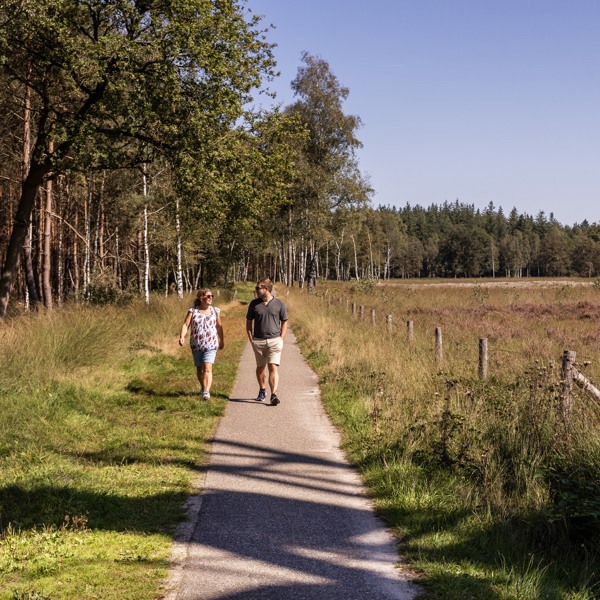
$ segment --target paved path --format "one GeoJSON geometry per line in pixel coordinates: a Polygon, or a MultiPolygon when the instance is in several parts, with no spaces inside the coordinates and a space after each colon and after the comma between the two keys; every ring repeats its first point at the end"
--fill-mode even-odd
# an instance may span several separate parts
{"type": "Polygon", "coordinates": [[[195,514],[185,539],[177,545],[179,560],[172,577],[173,590],[166,596],[170,600],[324,600],[411,599],[415,594],[416,586],[404,580],[394,565],[398,559],[393,539],[373,513],[359,478],[339,450],[339,437],[321,406],[316,376],[304,361],[291,331],[284,342],[279,393],[282,403],[276,407],[254,401],[257,391],[254,359],[250,345],[245,348],[233,394],[217,429],[211,448],[211,458],[201,494],[193,499],[191,510],[195,514]]]}

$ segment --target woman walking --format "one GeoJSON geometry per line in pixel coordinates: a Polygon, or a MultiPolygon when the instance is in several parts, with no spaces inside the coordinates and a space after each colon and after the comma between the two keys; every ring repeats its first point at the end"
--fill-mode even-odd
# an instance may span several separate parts
{"type": "Polygon", "coordinates": [[[224,348],[224,336],[220,316],[220,309],[212,306],[213,298],[212,291],[208,288],[198,290],[194,306],[190,307],[180,330],[179,345],[183,347],[186,334],[191,324],[190,344],[197,372],[197,377],[201,386],[202,400],[209,400],[212,381],[212,368],[215,361],[217,350],[224,348]]]}

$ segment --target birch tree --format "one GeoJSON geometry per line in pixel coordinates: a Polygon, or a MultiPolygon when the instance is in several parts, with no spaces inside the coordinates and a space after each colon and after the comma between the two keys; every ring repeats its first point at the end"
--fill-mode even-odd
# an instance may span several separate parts
{"type": "Polygon", "coordinates": [[[356,206],[366,204],[372,191],[366,179],[360,172],[354,151],[362,146],[355,133],[361,124],[359,116],[345,114],[342,106],[349,93],[349,89],[341,85],[325,60],[305,52],[302,57],[303,63],[291,85],[297,100],[286,109],[301,122],[307,133],[301,145],[296,181],[292,193],[294,212],[295,238],[314,241],[315,250],[307,260],[309,287],[314,284],[319,248],[325,244],[325,232],[333,212],[340,206],[356,206]]]}

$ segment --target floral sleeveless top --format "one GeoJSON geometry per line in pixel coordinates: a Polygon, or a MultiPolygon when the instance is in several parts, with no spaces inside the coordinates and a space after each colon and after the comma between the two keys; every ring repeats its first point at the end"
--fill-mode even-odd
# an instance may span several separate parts
{"type": "Polygon", "coordinates": [[[210,306],[207,314],[202,314],[196,306],[190,308],[188,312],[192,313],[191,325],[190,344],[192,350],[200,351],[213,350],[218,350],[219,345],[219,341],[216,324],[221,309],[210,306]]]}

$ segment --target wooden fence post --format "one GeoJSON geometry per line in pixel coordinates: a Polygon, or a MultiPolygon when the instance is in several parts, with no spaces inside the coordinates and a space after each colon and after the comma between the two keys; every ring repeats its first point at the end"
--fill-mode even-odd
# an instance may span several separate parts
{"type": "Polygon", "coordinates": [[[566,419],[570,416],[572,408],[572,391],[574,372],[574,367],[576,355],[574,351],[565,350],[563,353],[562,364],[562,385],[561,396],[563,413],[566,419]]]}
{"type": "Polygon", "coordinates": [[[488,368],[488,342],[487,338],[479,338],[479,377],[482,381],[487,378],[488,368]]]}
{"type": "Polygon", "coordinates": [[[373,326],[375,325],[376,321],[376,314],[375,309],[371,309],[370,313],[371,315],[371,322],[373,326]]]}
{"type": "Polygon", "coordinates": [[[441,327],[435,327],[435,344],[436,364],[440,367],[443,362],[443,354],[442,335],[442,331],[441,327]]]}
{"type": "Polygon", "coordinates": [[[387,330],[389,334],[392,334],[393,330],[392,315],[390,314],[386,316],[386,320],[387,330]]]}
{"type": "Polygon", "coordinates": [[[361,321],[364,320],[364,307],[365,306],[361,305],[359,307],[359,317],[361,321]]]}
{"type": "Polygon", "coordinates": [[[352,313],[353,317],[356,317],[357,313],[357,307],[356,303],[353,302],[352,305],[352,313]]]}
{"type": "Polygon", "coordinates": [[[412,342],[414,338],[414,332],[413,321],[408,319],[407,324],[407,336],[408,342],[412,342]]]}

